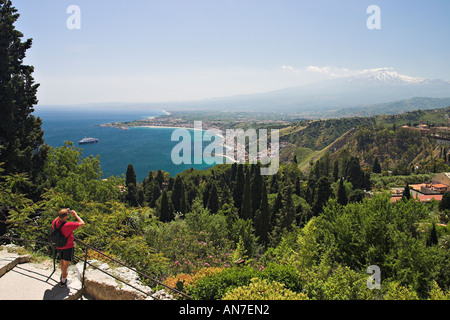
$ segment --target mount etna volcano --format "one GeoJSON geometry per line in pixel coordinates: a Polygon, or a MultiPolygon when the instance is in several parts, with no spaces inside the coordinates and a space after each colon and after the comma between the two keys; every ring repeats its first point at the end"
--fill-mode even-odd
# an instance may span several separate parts
{"type": "MultiPolygon", "coordinates": [[[[438,98],[450,98],[450,82],[438,79],[428,79],[402,75],[390,68],[380,68],[362,71],[352,75],[301,86],[288,88],[264,93],[241,95],[187,102],[167,103],[167,108],[188,110],[189,109],[204,110],[243,111],[271,112],[275,111],[302,114],[339,113],[339,110],[357,107],[367,107],[371,105],[385,104],[393,101],[410,100],[417,97],[438,98]]],[[[439,105],[443,103],[442,99],[428,99],[432,104],[436,101],[439,105]]],[[[435,107],[430,104],[429,108],[435,107]]],[[[417,109],[423,107],[418,105],[417,109]]],[[[409,106],[414,109],[414,105],[409,106]]]]}

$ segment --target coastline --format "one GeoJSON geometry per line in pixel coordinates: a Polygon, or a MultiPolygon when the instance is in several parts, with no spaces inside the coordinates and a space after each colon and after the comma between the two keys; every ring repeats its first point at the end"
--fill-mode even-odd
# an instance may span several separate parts
{"type": "MultiPolygon", "coordinates": [[[[135,126],[133,127],[128,127],[131,128],[139,128],[162,129],[178,129],[195,130],[199,130],[205,132],[206,132],[210,129],[202,129],[186,127],[180,127],[160,126],[135,126]]],[[[224,154],[219,154],[216,156],[220,156],[231,161],[232,163],[236,163],[237,161],[231,157],[226,154],[226,150],[224,154]]],[[[219,137],[223,139],[225,138],[220,134],[215,134],[215,136],[219,137]]],[[[224,145],[224,148],[228,148],[227,145],[224,145]]],[[[212,132],[214,132],[214,130],[209,131],[212,132]]],[[[224,163],[227,163],[227,161],[224,161],[224,163]]]]}
{"type": "MultiPolygon", "coordinates": [[[[200,130],[196,128],[186,127],[182,127],[164,126],[154,126],[144,125],[142,126],[132,126],[127,128],[152,128],[169,129],[179,129],[196,130],[200,130]]],[[[206,131],[208,130],[201,129],[201,131],[206,131]]]]}

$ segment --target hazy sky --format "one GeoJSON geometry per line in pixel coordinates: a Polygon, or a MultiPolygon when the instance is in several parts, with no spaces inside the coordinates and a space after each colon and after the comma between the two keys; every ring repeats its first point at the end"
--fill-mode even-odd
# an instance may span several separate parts
{"type": "Polygon", "coordinates": [[[261,92],[309,83],[358,70],[390,66],[400,73],[412,76],[450,80],[450,0],[309,0],[126,0],[12,0],[21,15],[16,26],[27,38],[34,38],[33,48],[28,51],[27,63],[35,67],[35,78],[41,85],[38,96],[41,105],[110,102],[155,102],[197,99],[246,93],[261,92]],[[67,9],[71,5],[77,5],[81,11],[81,30],[69,30],[66,25],[67,9]],[[366,23],[370,15],[366,12],[369,5],[378,5],[381,10],[381,30],[368,30],[366,23]]]}

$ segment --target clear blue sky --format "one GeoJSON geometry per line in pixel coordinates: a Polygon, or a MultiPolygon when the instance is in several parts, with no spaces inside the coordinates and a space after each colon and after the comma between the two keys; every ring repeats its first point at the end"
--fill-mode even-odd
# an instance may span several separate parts
{"type": "Polygon", "coordinates": [[[27,63],[35,66],[35,78],[41,85],[39,92],[40,104],[68,104],[106,102],[148,102],[196,99],[266,91],[318,81],[330,77],[331,72],[316,72],[330,69],[336,73],[382,67],[392,67],[399,73],[414,76],[450,80],[450,0],[308,0],[121,0],[12,0],[22,17],[15,26],[28,38],[34,38],[34,46],[28,53],[27,63]],[[66,26],[67,15],[66,10],[69,5],[78,5],[81,10],[81,30],[69,30],[66,26]],[[381,9],[381,30],[369,30],[365,24],[370,15],[365,12],[369,5],[378,5],[381,9]]]}

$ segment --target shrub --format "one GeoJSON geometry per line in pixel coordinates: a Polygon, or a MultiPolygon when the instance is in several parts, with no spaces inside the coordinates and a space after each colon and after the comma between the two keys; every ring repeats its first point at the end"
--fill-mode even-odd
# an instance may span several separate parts
{"type": "Polygon", "coordinates": [[[430,296],[428,300],[450,300],[450,291],[446,292],[446,293],[442,291],[442,290],[436,282],[434,282],[432,286],[432,288],[430,292],[430,296]]]}
{"type": "Polygon", "coordinates": [[[263,279],[253,278],[248,286],[244,286],[240,287],[230,290],[224,295],[223,300],[308,300],[308,297],[305,295],[300,293],[296,293],[288,289],[286,289],[284,284],[278,282],[272,281],[268,281],[267,279],[263,279]]]}
{"type": "Polygon", "coordinates": [[[417,300],[419,299],[417,293],[413,290],[407,287],[402,286],[397,282],[391,282],[387,284],[383,284],[382,288],[383,292],[383,298],[386,300],[417,300]]]}
{"type": "Polygon", "coordinates": [[[295,292],[301,292],[303,286],[300,278],[299,273],[296,267],[292,265],[282,265],[273,263],[264,269],[260,277],[269,281],[282,283],[286,288],[295,292]]]}
{"type": "Polygon", "coordinates": [[[332,267],[321,265],[321,266],[306,270],[302,272],[301,277],[304,286],[303,291],[310,299],[321,300],[364,300],[373,299],[373,292],[367,288],[367,275],[358,273],[347,267],[338,266],[332,267]]]}
{"type": "Polygon", "coordinates": [[[170,277],[165,280],[164,283],[165,284],[171,287],[175,287],[178,282],[180,281],[182,282],[184,287],[189,286],[193,286],[199,281],[205,277],[215,275],[213,274],[219,273],[223,271],[223,268],[217,267],[212,267],[208,268],[203,268],[196,272],[197,273],[189,274],[182,273],[170,277]]]}
{"type": "Polygon", "coordinates": [[[225,294],[229,290],[249,284],[251,279],[255,278],[260,276],[261,272],[251,267],[234,267],[225,269],[221,272],[213,275],[205,277],[200,280],[194,285],[187,286],[186,289],[187,293],[196,300],[220,300],[225,294]]]}

